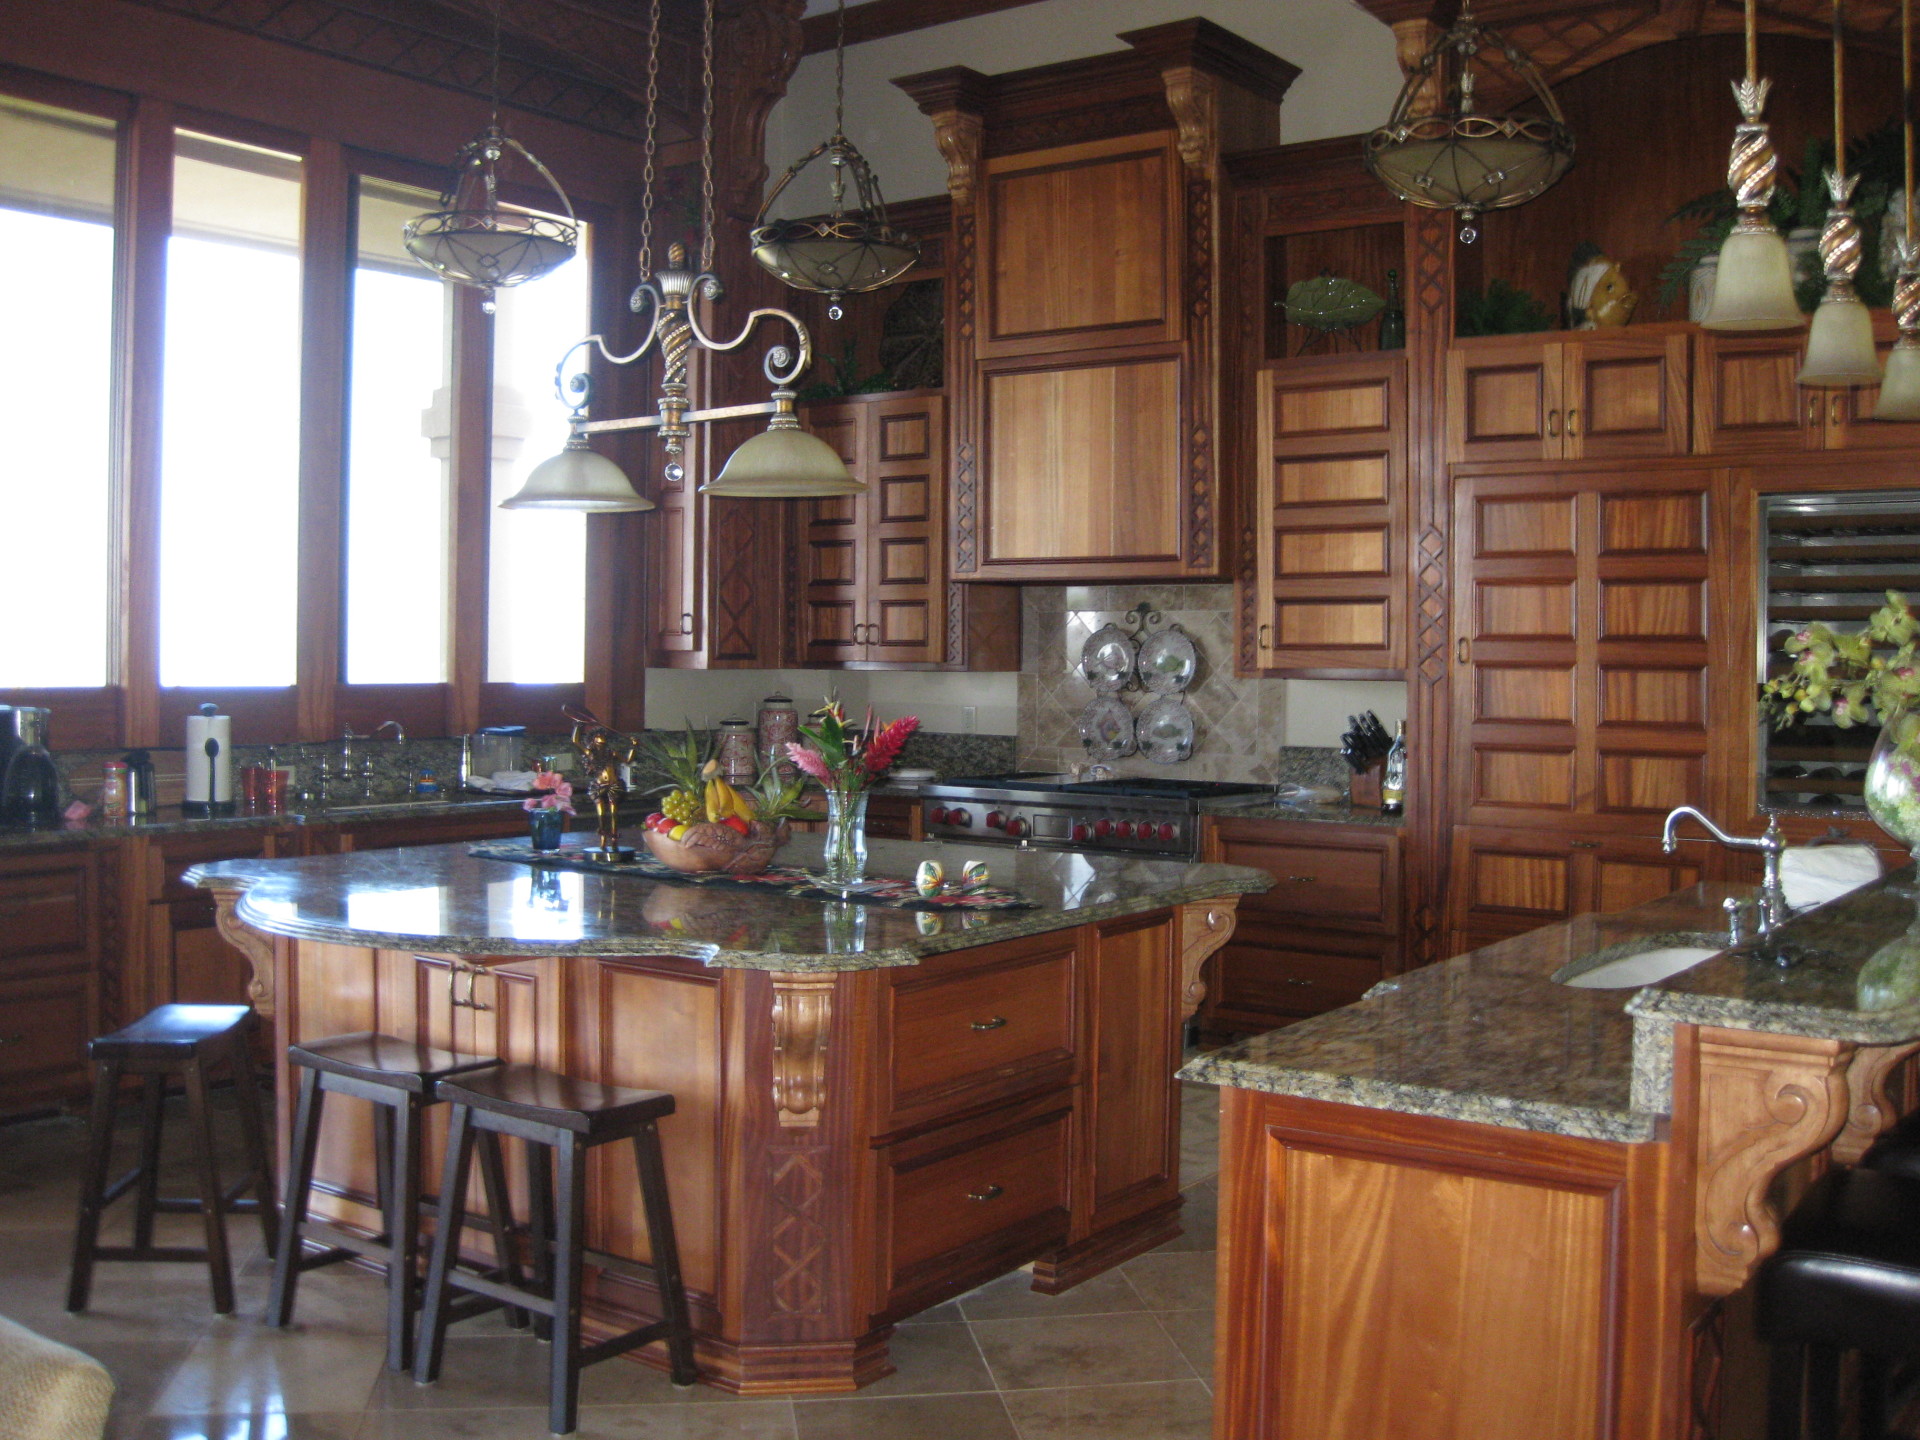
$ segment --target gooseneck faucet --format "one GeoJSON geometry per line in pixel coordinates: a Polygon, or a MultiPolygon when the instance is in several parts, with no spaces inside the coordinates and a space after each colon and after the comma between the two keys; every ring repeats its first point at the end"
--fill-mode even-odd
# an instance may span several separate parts
{"type": "Polygon", "coordinates": [[[1791,917],[1780,879],[1781,856],[1787,844],[1776,816],[1770,816],[1765,832],[1760,837],[1740,837],[1729,835],[1698,809],[1688,806],[1674,808],[1666,817],[1662,839],[1662,851],[1671,854],[1677,849],[1677,827],[1681,818],[1690,817],[1697,821],[1723,846],[1761,851],[1763,866],[1762,890],[1759,899],[1759,929],[1763,937],[1791,917]]]}

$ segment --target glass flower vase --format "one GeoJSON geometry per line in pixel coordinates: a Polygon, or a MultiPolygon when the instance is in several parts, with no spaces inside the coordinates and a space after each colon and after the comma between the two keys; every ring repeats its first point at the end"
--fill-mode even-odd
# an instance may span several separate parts
{"type": "Polygon", "coordinates": [[[1864,782],[1864,796],[1867,809],[1877,824],[1920,858],[1920,712],[1902,707],[1887,714],[1871,755],[1864,782]]]}
{"type": "Polygon", "coordinates": [[[824,877],[831,885],[850,886],[864,879],[867,858],[866,833],[867,792],[844,793],[828,790],[827,795],[827,826],[823,858],[824,877]]]}

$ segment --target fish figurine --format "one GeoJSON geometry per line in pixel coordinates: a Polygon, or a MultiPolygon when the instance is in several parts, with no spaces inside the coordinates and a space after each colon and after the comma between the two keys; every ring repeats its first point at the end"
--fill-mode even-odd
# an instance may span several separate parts
{"type": "Polygon", "coordinates": [[[941,893],[944,888],[945,881],[944,870],[939,861],[931,859],[921,861],[916,871],[915,884],[916,891],[924,898],[931,898],[941,893]]]}
{"type": "Polygon", "coordinates": [[[1638,300],[1619,265],[1588,242],[1576,249],[1570,273],[1567,296],[1568,317],[1574,329],[1620,328],[1628,323],[1638,300]]]}

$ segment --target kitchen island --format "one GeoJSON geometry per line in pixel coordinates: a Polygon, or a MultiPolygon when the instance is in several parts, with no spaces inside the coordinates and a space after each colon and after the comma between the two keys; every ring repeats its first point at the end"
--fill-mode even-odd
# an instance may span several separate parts
{"type": "Polygon", "coordinates": [[[1542,1436],[1666,1440],[1718,1435],[1729,1326],[1748,1323],[1726,1304],[1778,1242],[1779,1184],[1816,1162],[1856,1160],[1893,1115],[1888,1078],[1920,1045],[1920,914],[1911,867],[1792,921],[1766,938],[1728,947],[1724,901],[1752,896],[1750,887],[1704,884],[1619,914],[1583,916],[1382,982],[1359,1003],[1204,1056],[1182,1072],[1223,1088],[1216,1436],[1238,1440],[1535,1440],[1542,1436]],[[1661,961],[1692,965],[1654,983],[1587,989],[1565,982],[1661,961]]]}
{"type": "MultiPolygon", "coordinates": [[[[251,959],[256,1003],[274,1019],[276,1051],[297,1040],[372,1029],[615,1084],[672,1091],[677,1111],[661,1128],[703,1379],[747,1394],[848,1390],[887,1374],[892,1323],[1030,1261],[1036,1289],[1055,1293],[1179,1234],[1177,1083],[1181,1023],[1198,1002],[1200,966],[1231,934],[1238,895],[1266,888],[1270,877],[1244,868],[1062,852],[873,841],[869,873],[910,876],[921,858],[938,858],[951,876],[977,858],[1029,908],[926,911],[795,897],[778,888],[702,885],[479,859],[461,845],[200,866],[189,878],[215,895],[223,931],[251,959]]],[[[370,1115],[347,1103],[330,1108],[317,1171],[316,1209],[370,1232],[377,1228],[370,1115]]],[[[625,1168],[595,1168],[588,1246],[617,1258],[648,1259],[636,1187],[625,1168]]],[[[587,1330],[599,1336],[630,1328],[658,1312],[650,1285],[614,1266],[589,1267],[587,1330]]],[[[820,838],[799,836],[779,859],[818,868],[820,838]]],[[[284,1067],[279,1088],[282,1154],[291,1123],[284,1067]]]]}

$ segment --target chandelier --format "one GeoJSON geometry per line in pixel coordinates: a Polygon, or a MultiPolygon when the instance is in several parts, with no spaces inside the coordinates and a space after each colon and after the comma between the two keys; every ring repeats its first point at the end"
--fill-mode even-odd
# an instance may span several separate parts
{"type": "Polygon", "coordinates": [[[788,168],[763,203],[750,236],[755,260],[793,289],[827,295],[829,319],[843,318],[842,296],[878,289],[907,272],[919,258],[918,240],[889,226],[878,180],[862,154],[844,134],[845,0],[837,0],[835,120],[833,134],[788,168]],[[831,212],[825,216],[769,221],[766,216],[787,186],[813,163],[824,156],[830,168],[831,212]],[[858,206],[850,215],[845,208],[849,176],[858,206]]]}
{"type": "Polygon", "coordinates": [[[1530,60],[1506,40],[1474,20],[1466,3],[1452,26],[1434,42],[1409,73],[1386,124],[1370,133],[1363,144],[1363,160],[1370,172],[1403,200],[1429,208],[1456,210],[1461,222],[1460,241],[1471,244],[1480,234],[1474,222],[1481,212],[1520,205],[1546,191],[1565,173],[1573,161],[1574,138],[1555,99],[1530,60]],[[1484,47],[1497,50],[1517,77],[1525,82],[1543,114],[1488,115],[1476,111],[1473,62],[1484,47]],[[1442,63],[1449,54],[1456,58],[1448,85],[1451,110],[1416,114],[1444,74],[1442,63]]]}
{"type": "Polygon", "coordinates": [[[612,511],[653,509],[617,466],[589,449],[589,435],[636,430],[658,430],[667,459],[664,474],[673,483],[684,479],[683,455],[694,424],[770,415],[767,430],[737,448],[716,478],[699,487],[703,493],[744,498],[788,498],[862,493],[867,487],[851,476],[834,447],[798,427],[792,384],[812,361],[811,335],[789,311],[765,307],[752,310],[734,339],[721,341],[706,333],[696,301],[720,302],[725,288],[712,270],[714,241],[713,126],[713,0],[704,0],[702,53],[701,248],[696,267],[679,241],[668,246],[666,266],[654,271],[652,245],[661,0],[651,1],[639,267],[642,276],[630,299],[630,310],[648,317],[648,330],[634,351],[617,355],[597,332],[571,345],[556,368],[556,390],[571,408],[569,441],[562,453],[536,467],[519,492],[501,507],[612,511]],[[703,409],[692,407],[688,366],[696,348],[718,353],[741,348],[764,319],[785,323],[793,331],[794,343],[771,346],[761,365],[773,388],[769,401],[703,409]],[[588,418],[593,382],[585,369],[567,372],[575,353],[591,348],[610,364],[625,366],[657,353],[660,363],[657,414],[597,421],[588,418]]]}
{"type": "Polygon", "coordinates": [[[1826,175],[1831,202],[1818,244],[1827,285],[1811,322],[1806,355],[1796,383],[1805,387],[1834,388],[1879,384],[1881,371],[1873,340],[1871,315],[1855,289],[1854,278],[1861,262],[1863,242],[1861,228],[1852,208],[1852,196],[1860,176],[1847,174],[1844,105],[1844,29],[1842,0],[1833,0],[1832,37],[1835,166],[1826,175]]]}
{"type": "Polygon", "coordinates": [[[553,175],[525,146],[505,134],[498,120],[498,78],[501,42],[499,4],[494,3],[489,90],[491,114],[485,130],[457,153],[437,211],[414,218],[403,227],[403,242],[410,255],[444,279],[482,291],[482,309],[491,315],[495,308],[495,290],[537,279],[574,257],[578,244],[578,223],[568,199],[553,175]],[[498,196],[500,170],[510,153],[518,153],[540,176],[558,199],[566,220],[502,206],[498,196]]]}
{"type": "Polygon", "coordinates": [[[1899,250],[1899,265],[1893,300],[1893,311],[1899,327],[1899,338],[1888,358],[1873,416],[1875,420],[1910,421],[1920,419],[1920,244],[1916,243],[1914,228],[1914,174],[1913,73],[1911,0],[1902,0],[1902,103],[1904,154],[1904,228],[1899,250]]]}

